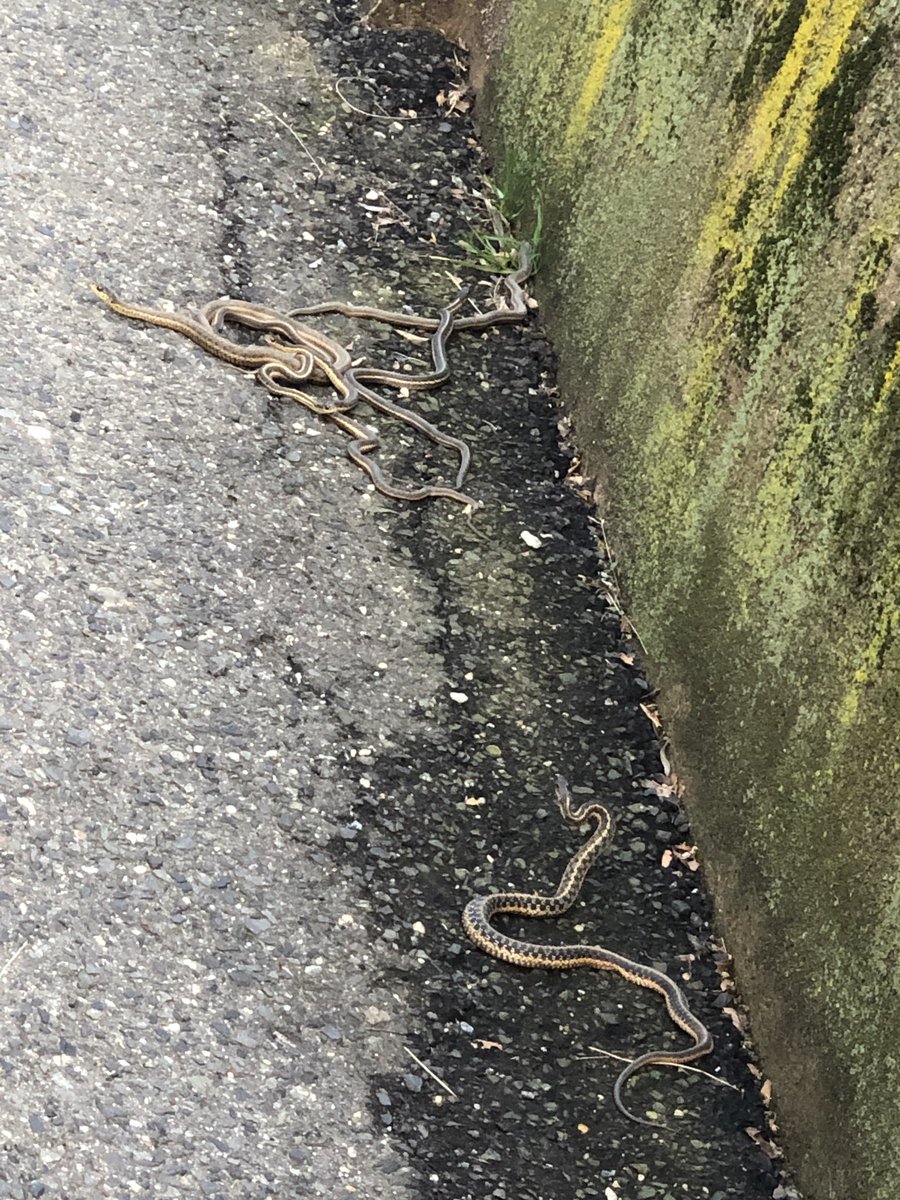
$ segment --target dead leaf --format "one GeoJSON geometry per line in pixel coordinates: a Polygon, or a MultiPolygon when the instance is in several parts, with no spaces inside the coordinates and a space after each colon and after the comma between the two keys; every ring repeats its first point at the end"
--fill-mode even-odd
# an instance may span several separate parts
{"type": "Polygon", "coordinates": [[[762,1097],[765,1104],[769,1105],[771,1101],[772,1091],[772,1085],[771,1080],[766,1079],[761,1086],[760,1091],[762,1097]]]}
{"type": "Polygon", "coordinates": [[[771,1159],[782,1158],[782,1150],[775,1142],[765,1137],[760,1130],[753,1126],[749,1126],[744,1128],[747,1134],[762,1151],[771,1159]]]}
{"type": "Polygon", "coordinates": [[[589,1131],[589,1126],[582,1123],[577,1124],[577,1130],[582,1134],[587,1134],[589,1131]]]}
{"type": "Polygon", "coordinates": [[[661,858],[661,865],[664,869],[669,867],[669,866],[673,860],[673,855],[670,849],[665,849],[661,858]]]}
{"type": "Polygon", "coordinates": [[[461,112],[467,112],[471,107],[471,101],[468,88],[463,82],[453,86],[446,91],[442,90],[436,95],[436,102],[438,106],[447,108],[448,114],[452,113],[457,110],[461,112]]]}
{"type": "Polygon", "coordinates": [[[502,1050],[504,1046],[500,1043],[486,1039],[474,1039],[471,1043],[474,1048],[485,1050],[502,1050]]]}
{"type": "Polygon", "coordinates": [[[695,871],[699,869],[699,864],[695,857],[697,849],[696,845],[680,844],[673,847],[673,852],[680,862],[690,870],[695,871]]]}
{"type": "Polygon", "coordinates": [[[743,1017],[733,1007],[726,1007],[722,1009],[723,1013],[729,1016],[736,1028],[742,1033],[746,1032],[746,1027],[743,1017]]]}
{"type": "Polygon", "coordinates": [[[483,806],[486,802],[485,796],[465,796],[464,803],[466,806],[475,807],[483,806]]]}
{"type": "Polygon", "coordinates": [[[618,652],[615,656],[628,666],[634,665],[635,661],[635,656],[622,652],[618,652]]]}
{"type": "Polygon", "coordinates": [[[731,963],[731,956],[727,949],[723,939],[719,938],[710,940],[710,947],[712,951],[714,960],[721,969],[726,965],[731,963]]]}
{"type": "Polygon", "coordinates": [[[671,798],[675,793],[675,789],[670,783],[659,783],[654,780],[645,780],[641,783],[645,790],[654,794],[661,798],[671,798]]]}
{"type": "Polygon", "coordinates": [[[655,706],[648,704],[642,703],[638,706],[650,722],[656,732],[662,728],[662,723],[659,717],[658,712],[655,706]]]}
{"type": "Polygon", "coordinates": [[[361,203],[359,207],[366,212],[370,214],[370,220],[373,230],[377,232],[380,228],[403,223],[397,216],[395,212],[385,205],[371,204],[365,204],[361,203]]]}

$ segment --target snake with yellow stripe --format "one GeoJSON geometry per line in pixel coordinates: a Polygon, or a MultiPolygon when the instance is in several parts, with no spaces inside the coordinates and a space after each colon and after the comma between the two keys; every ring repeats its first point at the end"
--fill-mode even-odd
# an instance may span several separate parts
{"type": "Polygon", "coordinates": [[[467,936],[483,951],[503,961],[524,967],[536,967],[556,970],[583,967],[615,971],[631,983],[657,991],[664,997],[668,1013],[674,1023],[694,1039],[693,1045],[681,1050],[656,1050],[641,1055],[626,1065],[615,1081],[613,1095],[617,1107],[628,1118],[641,1124],[659,1124],[636,1116],[625,1105],[622,1095],[624,1084],[636,1071],[652,1065],[683,1065],[705,1056],[713,1047],[712,1037],[703,1023],[693,1014],[681,989],[668,975],[599,946],[532,943],[509,936],[497,930],[492,923],[493,917],[503,914],[531,917],[555,917],[570,909],[579,895],[587,873],[612,836],[613,824],[609,811],[596,800],[575,806],[566,780],[558,775],[556,783],[556,797],[563,818],[567,823],[578,826],[590,821],[596,822],[593,832],[568,863],[556,892],[552,896],[521,892],[493,893],[472,899],[463,912],[463,925],[467,936]]]}

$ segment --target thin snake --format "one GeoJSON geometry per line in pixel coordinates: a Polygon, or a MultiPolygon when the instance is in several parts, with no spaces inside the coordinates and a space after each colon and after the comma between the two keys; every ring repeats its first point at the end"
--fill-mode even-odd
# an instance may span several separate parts
{"type": "Polygon", "coordinates": [[[416,413],[385,398],[365,385],[373,378],[397,386],[425,388],[436,386],[446,378],[448,371],[445,342],[453,326],[454,314],[469,292],[463,288],[450,303],[440,310],[439,323],[430,340],[434,371],[426,376],[415,376],[366,368],[350,367],[340,372],[319,360],[318,365],[344,399],[338,407],[324,410],[308,402],[310,398],[294,387],[292,381],[280,379],[280,364],[262,368],[257,376],[272,393],[299,400],[315,412],[321,412],[353,437],[346,450],[351,460],[367,472],[378,490],[390,498],[411,501],[442,497],[470,506],[479,507],[480,503],[460,490],[470,465],[471,453],[466,442],[445,433],[416,413]],[[457,451],[461,460],[454,487],[428,485],[418,489],[402,489],[388,483],[382,471],[370,456],[380,445],[376,434],[369,428],[344,416],[362,399],[374,409],[403,421],[437,443],[457,451]]]}
{"type": "MultiPolygon", "coordinates": [[[[368,474],[377,490],[390,498],[407,501],[418,501],[431,498],[445,498],[468,506],[479,507],[480,503],[458,489],[469,465],[469,449],[465,443],[452,439],[461,449],[461,462],[455,489],[444,485],[428,485],[418,489],[401,489],[390,483],[375,460],[370,456],[381,447],[377,435],[366,426],[350,417],[346,408],[322,410],[310,398],[293,386],[281,384],[277,377],[278,368],[262,368],[261,374],[268,389],[275,394],[298,400],[314,411],[327,415],[338,427],[351,434],[352,439],[347,448],[348,457],[368,474]]],[[[386,411],[400,408],[355,382],[351,370],[332,381],[338,390],[346,390],[346,403],[354,403],[360,394],[373,406],[386,411]],[[350,387],[345,383],[349,375],[350,387]]],[[[459,296],[441,311],[440,322],[431,340],[436,373],[445,361],[444,343],[452,327],[455,308],[463,299],[459,296]]],[[[415,414],[404,409],[405,419],[416,427],[434,431],[442,439],[449,438],[415,414]]]]}
{"type": "Polygon", "coordinates": [[[89,285],[91,290],[111,309],[121,316],[171,330],[185,336],[210,354],[236,367],[253,372],[266,364],[275,363],[284,368],[286,374],[301,382],[311,379],[316,363],[312,351],[299,346],[288,349],[272,346],[240,345],[218,333],[205,321],[186,314],[170,313],[160,309],[124,301],[103,285],[94,282],[89,285]]]}
{"type": "MultiPolygon", "coordinates": [[[[533,255],[529,243],[522,241],[517,250],[518,268],[503,277],[501,282],[506,287],[509,298],[509,305],[482,313],[457,319],[454,323],[454,330],[483,329],[496,324],[521,321],[527,314],[527,300],[522,286],[534,269],[533,255]]],[[[353,305],[334,301],[326,301],[318,304],[296,308],[288,312],[289,318],[329,314],[336,314],[355,319],[366,319],[399,327],[416,328],[431,331],[438,329],[439,319],[374,307],[353,305]]]]}
{"type": "Polygon", "coordinates": [[[668,975],[599,946],[532,943],[506,935],[495,928],[491,920],[500,913],[529,917],[556,917],[571,908],[579,894],[588,871],[613,836],[613,821],[607,809],[595,800],[576,806],[565,779],[558,775],[555,795],[564,821],[577,827],[589,821],[597,822],[592,833],[568,863],[554,895],[521,892],[493,893],[472,899],[465,908],[462,920],[466,935],[483,951],[505,962],[529,968],[538,967],[556,970],[583,967],[615,971],[631,983],[659,992],[664,998],[667,1010],[674,1024],[694,1039],[692,1045],[682,1050],[656,1050],[643,1054],[626,1065],[614,1083],[613,1096],[618,1109],[629,1119],[644,1125],[660,1124],[634,1115],[623,1102],[623,1087],[629,1078],[643,1068],[654,1065],[682,1065],[691,1063],[712,1051],[714,1041],[705,1025],[693,1014],[681,989],[668,975]]]}

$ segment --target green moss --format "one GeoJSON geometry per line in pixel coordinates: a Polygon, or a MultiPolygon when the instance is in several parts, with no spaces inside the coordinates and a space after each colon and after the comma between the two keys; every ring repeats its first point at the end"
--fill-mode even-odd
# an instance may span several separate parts
{"type": "MultiPolygon", "coordinates": [[[[850,154],[851,140],[856,115],[874,75],[890,50],[886,28],[881,24],[843,55],[833,79],[820,93],[802,162],[791,180],[766,232],[760,237],[748,269],[730,302],[734,331],[743,348],[744,362],[763,333],[778,298],[787,267],[799,244],[822,233],[823,223],[833,220],[833,206],[839,191],[841,176],[850,154]]],[[[760,188],[751,181],[736,207],[733,230],[740,230],[751,213],[760,188]]]]}
{"type": "Polygon", "coordinates": [[[822,92],[817,108],[816,121],[812,131],[805,167],[798,176],[797,189],[825,215],[830,216],[840,189],[841,177],[851,152],[851,134],[875,72],[895,50],[886,24],[876,24],[874,28],[861,35],[856,45],[842,58],[834,79],[822,92]]]}
{"type": "Polygon", "coordinates": [[[900,1080],[883,1053],[900,1021],[900,854],[894,833],[900,776],[895,750],[900,713],[900,515],[895,500],[900,468],[900,295],[891,263],[900,234],[900,168],[895,147],[900,68],[888,0],[749,0],[746,5],[643,3],[517,0],[496,86],[506,187],[545,196],[544,308],[561,354],[564,386],[582,444],[604,472],[607,522],[623,550],[634,618],[655,660],[662,698],[683,697],[671,724],[680,762],[692,782],[693,815],[796,1160],[812,1195],[893,1200],[900,1171],[900,1080]]]}
{"type": "Polygon", "coordinates": [[[878,316],[878,306],[876,296],[874,291],[865,294],[861,299],[860,314],[860,326],[862,331],[870,331],[874,326],[878,316]]]}

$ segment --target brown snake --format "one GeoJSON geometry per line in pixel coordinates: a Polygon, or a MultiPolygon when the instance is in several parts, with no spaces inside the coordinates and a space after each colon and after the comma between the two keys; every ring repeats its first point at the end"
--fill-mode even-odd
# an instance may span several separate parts
{"type": "Polygon", "coordinates": [[[612,836],[613,824],[609,811],[596,800],[576,807],[565,779],[557,776],[556,796],[561,813],[567,823],[577,826],[595,820],[596,827],[588,840],[571,859],[554,894],[550,896],[533,893],[494,893],[471,900],[463,912],[463,926],[468,937],[485,952],[501,960],[521,966],[563,969],[587,966],[616,972],[630,982],[659,992],[664,998],[669,1016],[676,1025],[694,1039],[694,1044],[680,1051],[650,1051],[629,1062],[616,1079],[613,1090],[614,1101],[625,1117],[642,1124],[659,1125],[636,1116],[626,1107],[622,1097],[623,1086],[634,1073],[646,1066],[688,1064],[708,1054],[713,1046],[712,1037],[703,1023],[693,1014],[681,989],[668,975],[599,946],[532,943],[502,934],[491,923],[498,913],[532,917],[555,917],[571,908],[579,894],[587,873],[612,836]]]}

